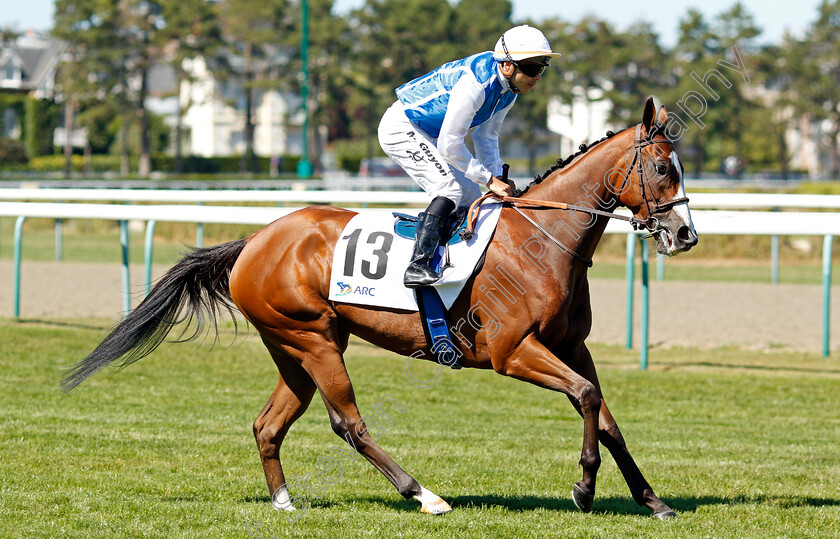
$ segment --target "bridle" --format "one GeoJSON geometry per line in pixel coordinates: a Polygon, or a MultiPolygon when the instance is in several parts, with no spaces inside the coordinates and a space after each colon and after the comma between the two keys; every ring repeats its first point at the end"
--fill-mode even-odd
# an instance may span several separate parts
{"type": "MultiPolygon", "coordinates": [[[[622,188],[626,185],[635,168],[638,179],[640,191],[648,216],[644,219],[633,216],[627,216],[583,206],[551,201],[518,198],[518,196],[502,197],[490,192],[473,202],[468,211],[466,228],[460,232],[462,239],[469,239],[473,236],[481,204],[490,197],[499,200],[515,210],[557,246],[588,267],[592,267],[593,261],[567,247],[541,225],[519,208],[538,209],[557,209],[582,212],[587,214],[626,221],[636,230],[643,228],[649,231],[642,237],[649,238],[664,230],[656,215],[670,211],[676,205],[689,203],[689,199],[685,196],[661,203],[653,198],[653,205],[647,194],[644,168],[642,164],[642,148],[655,144],[654,139],[658,133],[667,136],[664,124],[656,121],[645,137],[641,136],[641,124],[637,124],[634,139],[633,151],[634,156],[623,177],[622,188]]],[[[507,180],[507,168],[504,168],[503,180],[507,180]]]]}
{"type": "MultiPolygon", "coordinates": [[[[639,226],[646,228],[650,233],[644,237],[650,237],[660,231],[662,227],[656,215],[670,211],[675,206],[681,204],[688,204],[689,198],[684,196],[662,203],[653,198],[653,207],[647,194],[646,183],[644,179],[644,168],[642,164],[642,148],[655,144],[654,139],[660,133],[667,137],[665,127],[661,122],[655,122],[643,140],[641,134],[641,124],[636,125],[633,150],[634,157],[623,178],[622,187],[627,184],[630,175],[635,167],[640,191],[648,216],[646,220],[636,219],[640,222],[639,226]]],[[[638,229],[636,223],[630,223],[634,225],[634,229],[638,229]]]]}

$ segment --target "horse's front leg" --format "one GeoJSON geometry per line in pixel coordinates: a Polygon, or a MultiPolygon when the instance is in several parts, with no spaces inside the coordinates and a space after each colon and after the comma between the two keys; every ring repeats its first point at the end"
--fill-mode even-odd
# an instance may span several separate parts
{"type": "Polygon", "coordinates": [[[647,507],[653,512],[655,517],[663,520],[677,517],[676,513],[656,496],[652,488],[645,479],[630,453],[615,421],[607,408],[606,403],[601,401],[599,439],[610,452],[622,473],[634,499],[639,505],[647,507]]]}
{"type": "MultiPolygon", "coordinates": [[[[628,486],[635,501],[641,506],[647,507],[653,512],[655,517],[662,519],[676,518],[676,513],[666,504],[658,498],[636,464],[628,449],[617,424],[602,397],[599,413],[598,437],[600,441],[609,451],[616,462],[628,486]]],[[[577,359],[576,366],[579,372],[596,386],[600,392],[600,386],[593,361],[587,348],[583,345],[577,359]]],[[[570,396],[572,403],[583,416],[584,412],[570,396]]]]}
{"type": "Polygon", "coordinates": [[[583,443],[580,462],[582,469],[582,479],[573,486],[572,494],[573,500],[577,507],[585,512],[590,512],[594,498],[597,474],[601,461],[598,442],[599,413],[602,399],[598,387],[570,368],[553,354],[532,335],[528,335],[511,355],[494,367],[499,373],[529,382],[538,386],[564,393],[575,403],[583,418],[584,428],[583,443]]]}

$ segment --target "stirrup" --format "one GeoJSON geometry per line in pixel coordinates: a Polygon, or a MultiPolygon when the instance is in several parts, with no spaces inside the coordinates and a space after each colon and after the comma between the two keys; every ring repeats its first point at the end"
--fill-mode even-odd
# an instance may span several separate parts
{"type": "Polygon", "coordinates": [[[419,288],[432,285],[441,279],[441,274],[434,272],[430,267],[419,262],[412,262],[406,270],[404,277],[404,286],[408,288],[419,288]]]}

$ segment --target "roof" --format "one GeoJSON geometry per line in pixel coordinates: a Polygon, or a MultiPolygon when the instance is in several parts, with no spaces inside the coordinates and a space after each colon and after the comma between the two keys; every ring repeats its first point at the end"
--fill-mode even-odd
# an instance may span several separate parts
{"type": "Polygon", "coordinates": [[[6,86],[0,78],[0,88],[12,88],[18,90],[35,90],[42,89],[51,84],[51,79],[56,65],[65,45],[59,40],[44,36],[32,35],[19,36],[14,42],[5,42],[0,45],[0,57],[10,57],[17,58],[22,62],[21,71],[21,81],[19,86],[6,86]]]}

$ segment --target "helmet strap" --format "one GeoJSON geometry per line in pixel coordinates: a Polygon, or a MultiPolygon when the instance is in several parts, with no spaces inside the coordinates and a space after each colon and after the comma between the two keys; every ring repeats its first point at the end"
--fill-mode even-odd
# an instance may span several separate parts
{"type": "Polygon", "coordinates": [[[512,79],[513,75],[517,67],[517,63],[513,59],[507,47],[505,41],[505,37],[503,33],[501,37],[501,42],[504,52],[506,56],[506,61],[510,62],[514,68],[514,72],[508,77],[506,77],[509,87],[514,94],[520,93],[520,91],[513,83],[512,79]]]}

